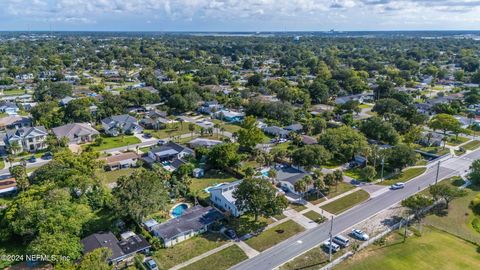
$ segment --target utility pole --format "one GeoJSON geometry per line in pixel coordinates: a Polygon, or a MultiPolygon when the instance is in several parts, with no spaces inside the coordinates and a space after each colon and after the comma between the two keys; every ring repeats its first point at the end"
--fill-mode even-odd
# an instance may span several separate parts
{"type": "Polygon", "coordinates": [[[383,183],[384,179],[384,157],[382,157],[381,166],[382,164],[381,171],[381,180],[383,183]]]}
{"type": "Polygon", "coordinates": [[[333,222],[333,215],[331,218],[331,224],[329,234],[329,262],[331,262],[332,258],[332,238],[333,222]]]}
{"type": "Polygon", "coordinates": [[[437,166],[436,176],[435,181],[435,186],[438,182],[439,174],[440,165],[440,161],[438,161],[437,166]]]}
{"type": "Polygon", "coordinates": [[[404,229],[403,242],[407,241],[406,240],[407,233],[408,221],[408,215],[405,220],[404,229]]]}

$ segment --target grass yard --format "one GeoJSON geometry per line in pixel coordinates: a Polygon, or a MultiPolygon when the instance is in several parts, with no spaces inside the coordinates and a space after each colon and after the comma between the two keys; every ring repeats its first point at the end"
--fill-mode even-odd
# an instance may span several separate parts
{"type": "MultiPolygon", "coordinates": [[[[317,270],[319,269],[328,263],[328,253],[321,247],[315,247],[298,257],[290,261],[283,265],[278,269],[282,270],[317,270]]],[[[333,254],[332,258],[335,259],[341,255],[343,251],[340,251],[334,254],[333,254]]]]}
{"type": "Polygon", "coordinates": [[[287,221],[282,223],[274,227],[264,231],[259,235],[249,239],[245,241],[247,244],[256,250],[261,252],[293,236],[294,235],[299,233],[305,230],[303,227],[292,220],[287,221]]]}
{"type": "Polygon", "coordinates": [[[291,203],[289,207],[297,212],[300,212],[306,209],[307,209],[307,207],[301,204],[291,203]]]}
{"type": "Polygon", "coordinates": [[[381,182],[378,182],[379,185],[391,185],[398,182],[406,182],[422,174],[426,171],[426,167],[416,167],[418,168],[413,168],[407,169],[392,177],[385,180],[381,182]]]}
{"type": "Polygon", "coordinates": [[[313,221],[320,224],[321,223],[323,223],[326,219],[325,217],[315,211],[311,210],[303,214],[304,216],[313,221]]]}
{"type": "Polygon", "coordinates": [[[225,270],[239,263],[244,260],[248,259],[247,255],[243,251],[243,250],[236,245],[232,245],[218,252],[204,258],[185,267],[180,269],[187,270],[211,270],[213,265],[215,270],[225,270]]]}
{"type": "Polygon", "coordinates": [[[345,175],[354,179],[361,181],[362,179],[361,172],[361,168],[351,168],[353,169],[349,169],[345,171],[344,170],[344,175],[345,175]]]}
{"type": "Polygon", "coordinates": [[[325,205],[321,206],[321,208],[330,213],[334,214],[338,214],[345,211],[362,202],[368,199],[369,195],[367,191],[361,190],[359,190],[345,196],[325,205]]]}
{"type": "Polygon", "coordinates": [[[462,146],[465,150],[474,150],[480,147],[480,141],[476,140],[472,140],[474,141],[469,142],[462,146]]]}
{"type": "Polygon", "coordinates": [[[447,148],[445,148],[442,146],[440,147],[422,147],[417,150],[419,150],[428,153],[433,154],[439,156],[441,156],[449,153],[451,151],[447,148]]]}
{"type": "Polygon", "coordinates": [[[11,90],[4,90],[3,93],[5,96],[11,96],[22,95],[26,93],[26,90],[22,89],[13,89],[11,90]]]}
{"type": "Polygon", "coordinates": [[[199,193],[200,197],[205,198],[209,197],[209,193],[205,192],[204,189],[208,187],[213,186],[217,184],[231,182],[238,180],[232,176],[221,171],[214,170],[210,170],[206,172],[204,177],[200,178],[192,178],[192,182],[190,185],[190,189],[193,191],[199,191],[199,193]]]}
{"type": "Polygon", "coordinates": [[[102,169],[98,169],[95,173],[96,176],[106,185],[117,181],[118,178],[122,176],[128,176],[132,174],[137,169],[133,168],[125,168],[127,169],[123,169],[111,171],[105,171],[102,169]]]}
{"type": "Polygon", "coordinates": [[[84,149],[89,146],[90,146],[96,151],[101,151],[114,148],[122,147],[130,145],[137,144],[141,142],[140,139],[132,135],[130,136],[119,136],[115,137],[103,136],[102,134],[101,138],[103,139],[102,143],[98,146],[91,144],[82,145],[82,149],[84,149]]]}
{"type": "MultiPolygon", "coordinates": [[[[472,226],[472,222],[475,218],[480,219],[480,216],[474,214],[472,210],[469,207],[470,202],[480,190],[480,187],[475,186],[471,186],[466,188],[467,195],[452,201],[449,205],[448,213],[444,212],[436,213],[427,216],[424,221],[427,224],[448,232],[462,238],[475,243],[480,244],[480,233],[476,232],[472,226]]],[[[447,183],[453,186],[457,187],[463,184],[463,181],[456,177],[451,177],[453,178],[444,180],[440,183],[447,183]]]]}
{"type": "Polygon", "coordinates": [[[348,183],[342,182],[340,182],[336,187],[334,186],[329,187],[329,189],[330,189],[326,195],[329,199],[331,199],[346,192],[351,190],[355,188],[356,187],[348,183]]]}
{"type": "Polygon", "coordinates": [[[459,145],[463,143],[465,143],[470,140],[469,138],[458,136],[458,138],[457,139],[454,135],[453,137],[449,137],[447,143],[449,145],[455,146],[459,145]]]}
{"type": "Polygon", "coordinates": [[[325,165],[321,166],[328,169],[334,169],[338,167],[339,167],[344,164],[344,162],[334,161],[335,160],[332,160],[328,161],[325,165]]]}
{"type": "Polygon", "coordinates": [[[402,237],[397,233],[393,233],[388,238],[386,246],[380,246],[372,245],[340,265],[335,269],[350,270],[384,269],[407,270],[413,269],[418,270],[433,270],[440,269],[444,270],[465,269],[478,269],[480,264],[480,256],[477,250],[477,246],[444,232],[426,226],[423,230],[423,235],[419,237],[415,236],[409,237],[405,243],[402,243],[402,237]]]}
{"type": "Polygon", "coordinates": [[[206,234],[200,235],[179,243],[174,246],[170,248],[166,248],[162,249],[156,251],[153,255],[160,269],[168,269],[174,266],[189,260],[206,252],[227,243],[227,240],[223,236],[219,234],[214,234],[208,233],[206,234]]]}
{"type": "Polygon", "coordinates": [[[256,231],[265,227],[269,224],[273,223],[273,220],[264,218],[265,217],[259,217],[257,222],[254,221],[254,217],[249,215],[243,215],[237,218],[231,218],[226,225],[228,225],[226,226],[235,230],[238,236],[242,236],[249,233],[256,231]]]}
{"type": "Polygon", "coordinates": [[[5,163],[3,159],[0,159],[0,169],[3,169],[5,167],[5,163]]]}
{"type": "MultiPolygon", "coordinates": [[[[183,125],[179,123],[174,123],[176,124],[168,124],[166,128],[165,129],[155,130],[145,130],[144,133],[148,133],[152,134],[152,136],[156,138],[161,139],[172,137],[180,136],[180,135],[192,133],[189,129],[189,123],[183,123],[183,125]]],[[[195,129],[195,131],[193,132],[198,132],[201,128],[197,125],[194,125],[195,129]]]]}

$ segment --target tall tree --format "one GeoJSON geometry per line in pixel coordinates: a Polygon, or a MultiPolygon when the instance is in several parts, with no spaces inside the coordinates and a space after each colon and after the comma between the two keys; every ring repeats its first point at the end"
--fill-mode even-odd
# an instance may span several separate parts
{"type": "Polygon", "coordinates": [[[244,120],[242,124],[242,129],[241,129],[237,132],[238,134],[238,142],[242,148],[247,149],[245,150],[251,151],[255,148],[256,144],[260,143],[262,141],[263,137],[263,133],[257,126],[257,122],[255,117],[251,116],[247,116],[244,120]]]}
{"type": "Polygon", "coordinates": [[[233,197],[236,199],[235,203],[238,209],[245,213],[254,215],[255,221],[258,221],[258,216],[270,217],[279,214],[288,206],[288,202],[284,196],[277,196],[277,190],[268,182],[260,178],[245,178],[233,193],[233,197]]]}

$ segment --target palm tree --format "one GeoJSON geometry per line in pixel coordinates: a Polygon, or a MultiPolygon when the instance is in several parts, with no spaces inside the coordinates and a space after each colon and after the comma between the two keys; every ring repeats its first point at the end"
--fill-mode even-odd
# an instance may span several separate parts
{"type": "Polygon", "coordinates": [[[304,193],[306,192],[307,186],[304,180],[304,179],[297,181],[294,185],[294,187],[295,191],[299,192],[303,198],[304,193]]]}
{"type": "Polygon", "coordinates": [[[338,188],[338,184],[342,182],[343,180],[343,172],[340,170],[336,170],[333,172],[335,187],[336,185],[336,192],[338,188]]]}

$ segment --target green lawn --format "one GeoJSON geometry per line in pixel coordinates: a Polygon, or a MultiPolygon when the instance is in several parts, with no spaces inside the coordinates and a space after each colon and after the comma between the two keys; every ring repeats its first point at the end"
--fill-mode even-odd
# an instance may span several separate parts
{"type": "Polygon", "coordinates": [[[303,214],[304,216],[313,221],[317,223],[322,223],[327,219],[324,217],[320,214],[315,211],[311,210],[303,214]]]}
{"type": "Polygon", "coordinates": [[[301,204],[291,203],[290,205],[290,209],[291,208],[297,212],[300,212],[306,209],[307,209],[307,207],[301,204]]]}
{"type": "Polygon", "coordinates": [[[3,93],[5,96],[22,95],[26,93],[27,92],[23,89],[13,89],[11,90],[7,90],[3,91],[3,93]]]}
{"type": "Polygon", "coordinates": [[[449,153],[451,151],[447,148],[445,148],[442,146],[440,147],[424,147],[418,148],[418,150],[432,154],[440,156],[444,155],[449,153]]]}
{"type": "Polygon", "coordinates": [[[237,218],[231,218],[226,225],[226,226],[235,230],[238,236],[242,236],[246,234],[250,233],[265,227],[269,224],[273,222],[271,219],[267,219],[263,217],[259,217],[257,221],[255,223],[254,217],[249,215],[243,215],[237,218]]]}
{"type": "Polygon", "coordinates": [[[240,249],[236,244],[226,248],[220,251],[180,269],[189,270],[212,270],[210,269],[223,270],[228,269],[233,266],[248,258],[241,248],[240,249]]]}
{"type": "MultiPolygon", "coordinates": [[[[288,262],[280,267],[280,270],[317,270],[319,269],[328,263],[328,255],[322,247],[315,247],[298,257],[288,262]]],[[[333,259],[335,259],[343,253],[340,251],[332,255],[333,259]]]]}
{"type": "Polygon", "coordinates": [[[193,191],[198,191],[200,192],[199,196],[205,198],[209,197],[209,193],[207,193],[203,190],[206,188],[217,184],[236,181],[234,180],[238,180],[232,176],[221,171],[212,170],[208,170],[203,178],[192,178],[192,182],[190,185],[190,189],[193,191]]]}
{"type": "MultiPolygon", "coordinates": [[[[326,197],[330,199],[335,197],[346,192],[355,188],[356,187],[348,183],[343,182],[339,182],[337,186],[331,186],[323,193],[326,197]]],[[[306,200],[315,205],[325,201],[325,197],[321,197],[321,195],[313,194],[312,194],[305,197],[306,200]]]]}
{"type": "Polygon", "coordinates": [[[102,135],[103,140],[101,144],[102,145],[97,146],[93,144],[83,145],[82,144],[82,149],[84,149],[90,145],[95,151],[101,151],[114,148],[123,147],[125,146],[137,144],[141,142],[140,139],[134,136],[120,136],[114,137],[104,136],[102,135]]]}
{"type": "Polygon", "coordinates": [[[3,169],[5,167],[5,163],[3,159],[0,159],[0,169],[3,169]]]}
{"type": "Polygon", "coordinates": [[[123,169],[111,171],[105,171],[102,169],[98,169],[95,173],[96,176],[105,184],[109,184],[117,181],[118,178],[122,176],[128,176],[132,174],[136,169],[134,168],[125,168],[127,169],[123,169]]]}
{"type": "MultiPolygon", "coordinates": [[[[189,123],[183,123],[183,125],[179,123],[174,123],[176,124],[168,124],[166,128],[165,129],[157,130],[145,130],[144,133],[149,133],[156,138],[162,139],[172,137],[180,136],[180,135],[192,133],[189,129],[189,123]]],[[[198,132],[201,128],[197,125],[194,125],[195,129],[194,133],[195,132],[198,132]]]]}
{"type": "MultiPolygon", "coordinates": [[[[464,197],[458,198],[450,203],[448,213],[442,212],[429,215],[425,218],[425,223],[458,236],[464,239],[480,244],[480,234],[473,229],[472,225],[472,221],[476,218],[480,219],[480,216],[474,214],[472,210],[469,207],[470,202],[480,190],[480,187],[474,186],[470,186],[465,189],[468,194],[464,197]]],[[[444,180],[440,183],[447,183],[453,186],[457,187],[463,184],[463,181],[459,181],[458,177],[453,177],[450,179],[444,180]]],[[[428,191],[426,191],[427,195],[428,191]]]]}
{"type": "Polygon", "coordinates": [[[469,138],[458,136],[458,138],[457,139],[454,135],[453,137],[449,137],[447,143],[449,145],[456,146],[466,142],[470,140],[469,138]]]}
{"type": "Polygon", "coordinates": [[[282,223],[274,227],[264,231],[259,235],[249,239],[245,241],[251,247],[258,251],[263,251],[293,236],[294,235],[299,233],[305,230],[303,227],[292,220],[287,221],[282,223]]]}
{"type": "Polygon", "coordinates": [[[160,269],[168,269],[174,266],[189,260],[206,252],[227,243],[226,239],[222,235],[218,234],[204,234],[192,238],[185,241],[181,242],[170,248],[166,248],[156,251],[153,255],[160,269]]]}
{"type": "Polygon", "coordinates": [[[391,269],[400,270],[434,270],[479,269],[480,263],[480,256],[478,252],[478,246],[474,245],[447,233],[425,226],[420,237],[414,236],[409,237],[405,243],[402,243],[402,237],[397,233],[391,234],[387,241],[386,246],[381,247],[372,245],[352,258],[340,265],[335,269],[344,270],[391,269]]]}
{"type": "Polygon", "coordinates": [[[367,191],[361,190],[359,190],[345,196],[325,205],[321,206],[321,208],[330,213],[334,214],[338,214],[345,211],[362,202],[368,199],[369,195],[367,191]]]}
{"type": "Polygon", "coordinates": [[[349,169],[345,171],[344,170],[344,175],[345,175],[352,178],[360,181],[362,179],[361,172],[361,168],[352,168],[354,169],[349,169]]]}
{"type": "Polygon", "coordinates": [[[426,171],[426,167],[416,167],[418,168],[413,168],[407,169],[396,175],[381,182],[378,182],[378,184],[383,185],[391,185],[398,182],[406,182],[422,174],[426,171]]]}
{"type": "Polygon", "coordinates": [[[462,146],[462,148],[463,148],[467,150],[474,150],[478,148],[479,146],[480,148],[480,141],[476,140],[472,140],[474,141],[469,142],[462,146]]]}

